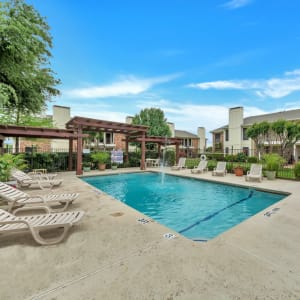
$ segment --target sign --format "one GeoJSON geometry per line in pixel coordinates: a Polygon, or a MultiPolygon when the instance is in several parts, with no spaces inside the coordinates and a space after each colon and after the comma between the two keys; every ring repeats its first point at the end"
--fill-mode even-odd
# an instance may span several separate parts
{"type": "Polygon", "coordinates": [[[123,151],[119,150],[115,151],[114,149],[112,152],[111,150],[111,162],[115,162],[120,164],[123,163],[123,151]]]}

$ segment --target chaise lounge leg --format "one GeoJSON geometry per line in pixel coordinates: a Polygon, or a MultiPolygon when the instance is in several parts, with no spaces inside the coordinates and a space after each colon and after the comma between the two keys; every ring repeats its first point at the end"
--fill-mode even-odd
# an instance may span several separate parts
{"type": "MultiPolygon", "coordinates": [[[[49,245],[56,244],[62,241],[65,237],[68,231],[71,227],[71,225],[69,224],[64,224],[66,225],[60,227],[63,227],[63,231],[60,236],[59,236],[55,238],[51,238],[47,239],[42,237],[40,234],[40,230],[36,228],[30,228],[30,230],[35,241],[40,244],[43,245],[49,245]]],[[[57,229],[56,227],[55,229],[57,229]]]]}

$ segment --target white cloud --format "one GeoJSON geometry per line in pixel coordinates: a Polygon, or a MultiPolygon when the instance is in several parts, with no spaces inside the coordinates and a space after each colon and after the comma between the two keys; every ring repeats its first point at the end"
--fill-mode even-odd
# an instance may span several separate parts
{"type": "Polygon", "coordinates": [[[244,89],[242,82],[236,81],[215,81],[211,82],[207,82],[195,84],[191,84],[187,86],[192,87],[193,87],[205,90],[208,89],[244,89]]]}
{"type": "Polygon", "coordinates": [[[168,82],[180,76],[180,74],[171,74],[171,75],[142,79],[138,78],[134,76],[130,76],[124,77],[120,80],[107,85],[97,86],[93,86],[85,88],[80,88],[69,90],[64,92],[65,95],[75,98],[98,98],[111,97],[132,95],[136,95],[144,92],[148,90],[155,85],[163,83],[168,82]]]}
{"type": "Polygon", "coordinates": [[[212,89],[224,90],[224,89],[247,90],[253,90],[257,95],[261,97],[280,98],[284,97],[296,91],[300,91],[300,69],[295,70],[290,72],[286,72],[281,78],[272,78],[265,80],[238,80],[218,81],[206,82],[189,84],[188,87],[198,88],[203,90],[212,89]]]}
{"type": "Polygon", "coordinates": [[[222,6],[229,9],[237,9],[241,7],[243,7],[250,4],[253,1],[251,0],[232,0],[230,1],[229,1],[223,4],[222,6]]]}

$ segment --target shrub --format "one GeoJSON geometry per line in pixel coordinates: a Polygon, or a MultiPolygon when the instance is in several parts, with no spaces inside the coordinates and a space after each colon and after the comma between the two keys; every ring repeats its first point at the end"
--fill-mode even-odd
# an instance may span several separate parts
{"type": "Polygon", "coordinates": [[[266,154],[263,156],[263,160],[265,163],[265,169],[268,171],[275,171],[277,172],[280,167],[285,161],[279,154],[275,153],[269,153],[271,154],[266,154]]]}
{"type": "Polygon", "coordinates": [[[236,157],[236,161],[239,162],[246,162],[247,158],[246,154],[243,152],[241,152],[237,154],[236,157]]]}
{"type": "Polygon", "coordinates": [[[209,171],[211,171],[216,167],[217,163],[218,162],[214,160],[210,160],[209,162],[208,160],[208,163],[207,167],[209,171]]]}
{"type": "Polygon", "coordinates": [[[300,179],[300,162],[299,162],[295,164],[294,171],[295,177],[298,179],[300,179]]]}
{"type": "Polygon", "coordinates": [[[222,160],[224,160],[224,156],[223,153],[211,153],[206,155],[208,160],[224,161],[222,160]]]}
{"type": "Polygon", "coordinates": [[[230,173],[234,173],[234,164],[231,162],[227,162],[226,167],[227,172],[230,173]]]}
{"type": "Polygon", "coordinates": [[[164,155],[165,165],[169,166],[173,166],[175,163],[175,151],[173,150],[166,150],[164,155]]]}
{"type": "Polygon", "coordinates": [[[224,159],[225,161],[230,162],[236,162],[237,160],[237,156],[235,155],[226,155],[224,159]]]}
{"type": "Polygon", "coordinates": [[[188,169],[191,169],[195,167],[196,165],[197,167],[199,163],[199,159],[195,159],[190,158],[186,159],[186,163],[185,164],[188,169]]]}
{"type": "Polygon", "coordinates": [[[248,156],[247,162],[250,163],[257,163],[258,162],[258,158],[254,156],[250,156],[249,158],[248,156]]]}
{"type": "Polygon", "coordinates": [[[5,154],[1,156],[0,157],[0,181],[7,181],[10,179],[10,175],[11,171],[13,168],[24,169],[28,166],[27,165],[22,154],[17,155],[9,154],[5,154]]]}
{"type": "MultiPolygon", "coordinates": [[[[141,154],[141,152],[139,151],[135,152],[129,152],[128,155],[128,160],[129,166],[127,163],[126,166],[128,166],[132,167],[136,167],[140,166],[141,154]]],[[[125,166],[123,163],[124,167],[125,167],[125,166]]]]}
{"type": "Polygon", "coordinates": [[[156,151],[150,150],[146,150],[146,154],[145,152],[146,158],[148,158],[155,159],[159,157],[159,153],[156,151]]]}

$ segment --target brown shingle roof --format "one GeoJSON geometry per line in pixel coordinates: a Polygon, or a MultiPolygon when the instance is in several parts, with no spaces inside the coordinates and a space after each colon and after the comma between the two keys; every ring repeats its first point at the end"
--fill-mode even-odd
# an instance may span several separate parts
{"type": "Polygon", "coordinates": [[[273,113],[261,115],[244,118],[244,120],[243,124],[246,125],[250,125],[264,121],[274,122],[280,119],[290,120],[300,120],[300,109],[293,109],[295,110],[283,111],[273,113]]]}
{"type": "Polygon", "coordinates": [[[192,133],[185,131],[179,130],[175,130],[175,137],[180,138],[198,138],[198,136],[192,133]]]}

